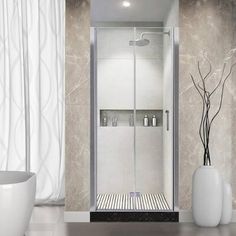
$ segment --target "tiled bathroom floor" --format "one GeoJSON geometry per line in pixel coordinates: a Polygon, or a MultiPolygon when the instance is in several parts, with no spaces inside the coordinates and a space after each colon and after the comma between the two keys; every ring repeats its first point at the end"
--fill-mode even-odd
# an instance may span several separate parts
{"type": "Polygon", "coordinates": [[[67,228],[65,223],[64,222],[64,207],[53,206],[53,207],[48,206],[44,206],[42,207],[35,207],[32,215],[30,224],[28,230],[25,235],[26,236],[67,236],[67,228]]]}
{"type": "Polygon", "coordinates": [[[227,226],[221,226],[214,228],[201,228],[197,227],[193,224],[187,223],[119,223],[73,223],[65,224],[63,221],[63,207],[35,207],[29,228],[25,236],[236,236],[236,224],[231,224],[227,226]]]}

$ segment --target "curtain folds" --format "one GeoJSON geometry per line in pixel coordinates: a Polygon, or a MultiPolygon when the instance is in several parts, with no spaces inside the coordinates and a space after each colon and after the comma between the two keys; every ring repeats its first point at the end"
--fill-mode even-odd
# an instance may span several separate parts
{"type": "Polygon", "coordinates": [[[64,0],[1,0],[0,3],[0,170],[25,170],[26,162],[26,147],[28,146],[30,166],[30,171],[37,173],[37,193],[36,195],[37,203],[51,203],[60,201],[64,199],[64,7],[64,0]]]}

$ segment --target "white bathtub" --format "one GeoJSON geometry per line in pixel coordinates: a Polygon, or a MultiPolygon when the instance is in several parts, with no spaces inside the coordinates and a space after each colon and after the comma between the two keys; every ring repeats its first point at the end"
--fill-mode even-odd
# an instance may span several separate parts
{"type": "Polygon", "coordinates": [[[23,236],[28,226],[32,212],[34,204],[36,187],[36,178],[35,174],[31,173],[22,172],[16,171],[0,171],[0,236],[23,236]]]}

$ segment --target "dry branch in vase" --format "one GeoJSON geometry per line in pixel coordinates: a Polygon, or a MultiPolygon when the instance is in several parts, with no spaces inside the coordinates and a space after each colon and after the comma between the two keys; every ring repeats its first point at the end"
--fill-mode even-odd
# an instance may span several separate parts
{"type": "Polygon", "coordinates": [[[205,74],[203,74],[202,69],[200,65],[200,61],[197,62],[197,67],[200,79],[201,80],[197,81],[196,80],[191,73],[190,75],[191,79],[194,85],[202,100],[202,112],[200,124],[199,129],[199,133],[202,144],[204,148],[203,165],[211,165],[211,160],[209,148],[210,133],[213,122],[221,110],[224,93],[225,83],[232,73],[233,69],[236,65],[236,63],[231,63],[231,60],[236,53],[236,49],[232,49],[229,53],[227,57],[224,62],[222,70],[215,87],[211,90],[207,87],[206,80],[212,76],[212,64],[205,54],[203,55],[208,65],[208,72],[205,74]],[[212,116],[210,115],[212,95],[219,90],[220,92],[220,99],[218,107],[216,111],[212,116]],[[227,73],[226,68],[229,63],[231,64],[227,73]]]}

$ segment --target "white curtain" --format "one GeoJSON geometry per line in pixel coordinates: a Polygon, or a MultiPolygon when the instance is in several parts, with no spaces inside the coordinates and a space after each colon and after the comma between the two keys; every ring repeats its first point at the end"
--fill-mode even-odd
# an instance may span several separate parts
{"type": "Polygon", "coordinates": [[[25,170],[26,160],[26,142],[28,142],[29,149],[30,171],[37,173],[37,191],[36,198],[39,203],[51,203],[63,200],[64,196],[64,0],[0,0],[0,170],[25,170]],[[27,127],[29,131],[30,135],[27,136],[27,127]]]}

